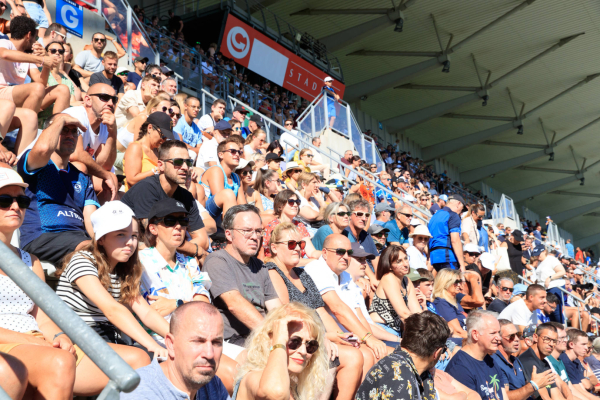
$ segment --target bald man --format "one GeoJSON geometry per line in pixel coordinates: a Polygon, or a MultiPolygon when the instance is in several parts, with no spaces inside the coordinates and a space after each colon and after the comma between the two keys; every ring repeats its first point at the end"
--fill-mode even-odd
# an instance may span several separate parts
{"type": "Polygon", "coordinates": [[[173,312],[170,322],[170,329],[164,341],[168,351],[168,359],[160,364],[155,360],[149,365],[136,370],[142,381],[132,393],[121,393],[121,399],[126,400],[148,399],[167,400],[175,399],[208,400],[227,400],[229,396],[222,382],[215,374],[218,368],[222,353],[224,325],[223,320],[217,308],[210,304],[202,302],[190,302],[179,307],[173,312]]]}
{"type": "Polygon", "coordinates": [[[116,159],[116,147],[117,127],[114,113],[118,99],[114,90],[110,85],[103,83],[96,83],[89,88],[83,99],[83,105],[67,109],[63,112],[76,118],[85,129],[80,129],[75,151],[70,157],[70,161],[81,171],[93,177],[94,189],[101,204],[109,200],[114,200],[118,187],[116,175],[110,172],[116,159]]]}
{"type": "MultiPolygon", "coordinates": [[[[387,355],[386,345],[372,334],[373,330],[365,316],[366,311],[364,301],[360,293],[353,290],[356,285],[353,281],[351,275],[345,271],[349,265],[351,246],[350,240],[342,234],[330,234],[323,243],[322,255],[319,259],[310,263],[304,268],[316,285],[326,305],[329,312],[337,321],[341,329],[345,332],[352,332],[355,337],[370,350],[361,345],[360,349],[365,359],[364,369],[368,370],[374,364],[373,354],[378,359],[387,355]]],[[[390,340],[396,340],[396,338],[389,337],[390,340]]]]}

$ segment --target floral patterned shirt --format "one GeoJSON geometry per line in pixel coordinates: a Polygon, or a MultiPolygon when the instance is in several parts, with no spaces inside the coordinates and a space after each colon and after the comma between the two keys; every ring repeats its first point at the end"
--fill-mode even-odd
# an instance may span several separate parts
{"type": "Polygon", "coordinates": [[[427,371],[420,375],[418,373],[409,354],[398,346],[394,352],[381,360],[371,368],[358,390],[355,399],[362,400],[436,400],[436,395],[433,376],[427,371]]]}
{"type": "MultiPolygon", "coordinates": [[[[263,245],[264,253],[265,257],[271,257],[270,242],[271,233],[272,233],[276,226],[282,222],[277,218],[276,218],[268,224],[265,228],[263,239],[263,245]]],[[[300,233],[303,239],[308,237],[310,240],[310,235],[306,227],[306,225],[299,221],[293,220],[292,222],[296,227],[300,233]]],[[[300,256],[304,258],[307,255],[303,249],[300,256]]]]}

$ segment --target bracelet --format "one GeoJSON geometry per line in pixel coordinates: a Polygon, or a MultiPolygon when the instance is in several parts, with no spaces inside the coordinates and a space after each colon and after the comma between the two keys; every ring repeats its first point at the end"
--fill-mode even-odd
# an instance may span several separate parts
{"type": "Polygon", "coordinates": [[[529,383],[531,384],[534,389],[534,390],[538,391],[539,389],[539,388],[536,383],[532,380],[529,383]]]}
{"type": "Polygon", "coordinates": [[[199,249],[198,245],[196,243],[192,243],[195,245],[196,249],[194,257],[198,257],[198,253],[199,249]]]}
{"type": "Polygon", "coordinates": [[[362,343],[365,343],[366,341],[372,334],[371,332],[368,332],[361,340],[362,343]]]}
{"type": "Polygon", "coordinates": [[[60,331],[62,332],[58,332],[57,335],[56,333],[53,339],[53,341],[56,340],[57,337],[64,334],[64,332],[60,331]]]}
{"type": "Polygon", "coordinates": [[[287,349],[285,345],[281,344],[276,344],[270,347],[270,352],[271,352],[275,349],[280,348],[284,350],[286,350],[287,349]]]}

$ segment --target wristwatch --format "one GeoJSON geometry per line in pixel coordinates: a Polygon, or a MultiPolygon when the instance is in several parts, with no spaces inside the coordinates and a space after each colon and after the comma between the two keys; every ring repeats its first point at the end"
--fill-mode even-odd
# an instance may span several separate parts
{"type": "Polygon", "coordinates": [[[275,349],[280,348],[286,350],[286,346],[282,344],[274,344],[276,345],[271,346],[269,350],[271,352],[275,349]]]}
{"type": "Polygon", "coordinates": [[[178,308],[184,304],[184,301],[180,299],[179,298],[176,302],[176,304],[177,308],[178,308]]]}

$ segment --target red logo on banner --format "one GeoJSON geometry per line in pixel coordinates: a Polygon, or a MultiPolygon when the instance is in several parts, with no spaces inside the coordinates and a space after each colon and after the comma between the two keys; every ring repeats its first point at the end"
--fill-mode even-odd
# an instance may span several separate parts
{"type": "MultiPolygon", "coordinates": [[[[256,73],[294,93],[310,101],[320,94],[324,84],[324,79],[328,75],[316,67],[230,14],[229,13],[220,48],[225,57],[234,59],[237,63],[246,67],[256,73]]],[[[343,98],[345,87],[341,82],[333,81],[333,87],[338,95],[343,98]]]]}

